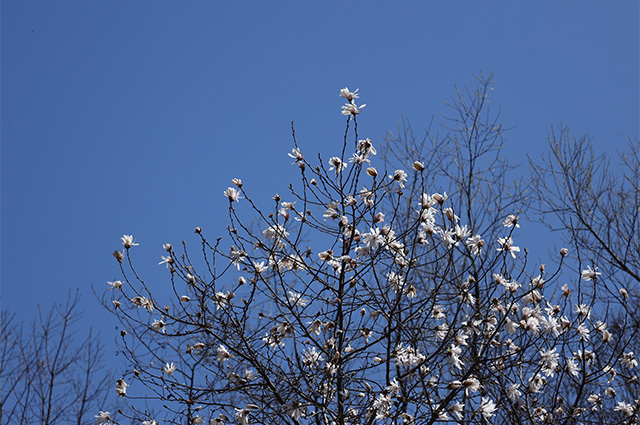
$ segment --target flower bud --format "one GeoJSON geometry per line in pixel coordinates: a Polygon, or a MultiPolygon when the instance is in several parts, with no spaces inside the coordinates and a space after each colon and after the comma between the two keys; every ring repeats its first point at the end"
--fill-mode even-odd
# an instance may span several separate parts
{"type": "Polygon", "coordinates": [[[117,250],[115,251],[114,251],[113,255],[117,260],[120,264],[121,262],[122,264],[124,257],[123,253],[117,250]]]}
{"type": "Polygon", "coordinates": [[[413,166],[413,168],[417,171],[421,172],[425,170],[425,167],[423,163],[419,161],[414,161],[413,166]]]}

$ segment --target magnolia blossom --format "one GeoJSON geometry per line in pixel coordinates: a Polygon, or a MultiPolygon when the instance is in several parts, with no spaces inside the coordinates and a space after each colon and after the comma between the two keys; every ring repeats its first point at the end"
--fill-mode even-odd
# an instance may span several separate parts
{"type": "Polygon", "coordinates": [[[142,425],[158,425],[157,421],[154,420],[154,419],[150,419],[142,422],[142,425]]]}
{"type": "Polygon", "coordinates": [[[110,289],[121,289],[124,283],[119,280],[115,280],[117,281],[112,281],[106,282],[110,285],[110,289]]]}
{"type": "Polygon", "coordinates": [[[353,116],[358,115],[365,106],[366,108],[366,104],[361,104],[363,105],[358,106],[354,103],[349,103],[342,106],[342,115],[346,115],[353,116]]]}
{"type": "Polygon", "coordinates": [[[283,226],[279,225],[273,225],[266,229],[262,232],[266,239],[272,241],[277,241],[281,239],[281,238],[285,238],[289,236],[289,234],[283,226]]]}
{"type": "Polygon", "coordinates": [[[497,409],[497,407],[493,401],[487,397],[482,397],[481,404],[481,405],[478,411],[480,412],[485,419],[487,419],[491,418],[497,409]]]}
{"type": "Polygon", "coordinates": [[[395,170],[393,174],[389,176],[390,179],[396,182],[400,185],[401,188],[405,188],[404,184],[407,180],[407,173],[403,170],[395,170]]]}
{"type": "Polygon", "coordinates": [[[338,157],[333,157],[329,159],[329,163],[331,166],[328,171],[335,170],[335,174],[337,175],[348,166],[338,157]]]}
{"type": "Polygon", "coordinates": [[[217,349],[216,352],[216,360],[221,363],[222,363],[228,360],[234,356],[229,352],[225,346],[221,344],[217,349]]]}
{"type": "Polygon", "coordinates": [[[381,234],[379,228],[370,228],[370,233],[362,233],[362,240],[367,248],[372,249],[376,249],[383,244],[385,240],[381,234]]]}
{"type": "Polygon", "coordinates": [[[480,235],[475,235],[470,237],[469,237],[466,242],[467,245],[472,254],[477,255],[481,253],[482,249],[485,244],[485,242],[480,235]]]}
{"type": "Polygon", "coordinates": [[[383,419],[389,416],[390,412],[393,402],[390,396],[383,394],[379,394],[378,398],[374,401],[372,407],[375,413],[376,419],[383,419]]]}
{"type": "Polygon", "coordinates": [[[151,326],[155,331],[165,333],[166,331],[166,325],[161,318],[160,320],[159,320],[155,319],[151,326]]]}
{"type": "Polygon", "coordinates": [[[133,298],[132,297],[131,302],[139,307],[142,307],[146,309],[150,312],[153,312],[154,308],[152,301],[147,298],[143,296],[137,296],[133,298]]]}
{"type": "Polygon", "coordinates": [[[518,222],[519,218],[517,215],[515,215],[509,214],[505,219],[503,223],[504,228],[505,227],[511,227],[515,226],[517,228],[521,227],[520,226],[518,222]]]}
{"type": "Polygon", "coordinates": [[[121,238],[123,244],[126,249],[128,249],[132,247],[133,246],[137,246],[140,244],[136,243],[135,244],[134,237],[131,235],[123,235],[121,238]]]}
{"type": "Polygon", "coordinates": [[[421,354],[418,350],[411,347],[404,347],[400,345],[395,349],[396,353],[395,358],[396,364],[408,369],[422,363],[426,358],[425,356],[421,354]]]}
{"type": "Polygon", "coordinates": [[[110,412],[106,411],[99,411],[99,413],[93,417],[97,418],[96,419],[96,423],[99,424],[109,424],[111,421],[110,412]]]}
{"type": "Polygon", "coordinates": [[[232,187],[228,187],[223,193],[229,200],[231,202],[235,201],[239,202],[241,191],[236,188],[232,187]]]}
{"type": "Polygon", "coordinates": [[[129,385],[122,379],[118,379],[117,382],[115,390],[117,394],[121,397],[122,397],[126,396],[127,388],[129,385]]]}
{"type": "Polygon", "coordinates": [[[637,361],[633,352],[627,352],[629,353],[624,353],[620,360],[622,365],[631,369],[637,366],[638,366],[638,361],[637,361]]]}
{"type": "Polygon", "coordinates": [[[353,93],[349,91],[348,86],[344,88],[340,89],[340,97],[342,97],[346,99],[351,103],[354,99],[359,98],[359,94],[356,93],[360,90],[356,89],[353,93]]]}
{"type": "Polygon", "coordinates": [[[512,246],[513,242],[511,237],[506,237],[502,238],[498,238],[498,244],[501,246],[496,250],[498,251],[502,251],[507,252],[511,254],[512,258],[516,259],[516,252],[520,252],[520,248],[516,246],[512,246]]]}
{"type": "Polygon", "coordinates": [[[598,275],[602,274],[601,273],[597,271],[599,267],[595,267],[595,269],[593,269],[589,266],[587,266],[587,269],[583,270],[581,274],[582,279],[586,281],[596,280],[598,275]]]}
{"type": "Polygon", "coordinates": [[[507,396],[511,401],[515,401],[517,399],[522,395],[521,391],[519,391],[519,384],[511,384],[507,390],[507,396]]]}
{"type": "Polygon", "coordinates": [[[572,359],[567,359],[567,364],[566,362],[565,370],[570,374],[576,377],[580,374],[580,369],[576,360],[571,358],[572,359]]]}
{"type": "Polygon", "coordinates": [[[451,344],[450,348],[448,349],[450,356],[451,361],[454,367],[458,368],[458,369],[462,370],[464,363],[460,360],[459,356],[461,355],[462,351],[460,347],[454,344],[451,344]]]}
{"type": "Polygon", "coordinates": [[[235,418],[239,425],[246,425],[249,423],[249,419],[250,409],[247,408],[243,409],[239,409],[235,408],[236,412],[235,418]]]}
{"type": "Polygon", "coordinates": [[[321,353],[317,352],[315,347],[312,348],[303,352],[302,362],[305,367],[310,368],[317,366],[320,362],[324,361],[324,357],[321,353]]]}
{"type": "Polygon", "coordinates": [[[303,406],[301,405],[296,401],[292,401],[285,406],[286,412],[289,416],[291,416],[297,422],[300,418],[305,416],[305,410],[303,406]]]}
{"type": "Polygon", "coordinates": [[[555,376],[556,368],[558,367],[559,353],[556,353],[556,348],[548,350],[541,350],[540,355],[541,359],[539,363],[543,372],[544,372],[546,376],[555,376]]]}
{"type": "Polygon", "coordinates": [[[624,415],[629,416],[633,415],[634,411],[634,408],[632,404],[627,403],[623,401],[620,401],[614,409],[615,411],[619,411],[623,413],[624,415]]]}
{"type": "Polygon", "coordinates": [[[299,148],[298,149],[297,147],[292,149],[292,153],[289,153],[288,156],[294,159],[296,160],[291,164],[295,164],[297,162],[303,161],[305,159],[304,158],[299,148]]]}
{"type": "Polygon", "coordinates": [[[174,372],[175,372],[177,368],[173,362],[169,363],[164,364],[166,365],[162,367],[162,372],[166,374],[171,377],[174,372]]]}
{"type": "Polygon", "coordinates": [[[305,298],[303,298],[302,294],[294,292],[295,291],[288,291],[289,297],[288,299],[290,304],[294,307],[303,307],[307,305],[309,301],[305,298]]]}
{"type": "Polygon", "coordinates": [[[264,261],[260,262],[258,262],[254,261],[253,264],[255,271],[258,274],[260,274],[268,270],[268,266],[266,266],[264,261]]]}

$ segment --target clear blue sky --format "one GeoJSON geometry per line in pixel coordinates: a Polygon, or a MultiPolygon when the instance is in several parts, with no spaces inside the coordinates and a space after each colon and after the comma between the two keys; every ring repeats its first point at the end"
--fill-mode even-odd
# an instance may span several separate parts
{"type": "Polygon", "coordinates": [[[92,283],[101,289],[120,276],[112,253],[122,234],[134,234],[141,246],[136,248],[139,268],[160,287],[166,283],[163,266],[157,266],[164,242],[194,241],[193,228],[201,225],[210,235],[225,234],[227,203],[222,194],[232,177],[240,177],[259,200],[266,200],[276,192],[283,193],[297,174],[286,154],[291,149],[290,122],[295,121],[299,140],[306,152],[322,151],[327,158],[339,147],[344,124],[338,90],[345,86],[359,89],[367,106],[359,120],[361,135],[378,142],[406,114],[417,131],[445,109],[443,102],[454,94],[454,85],[473,85],[473,74],[495,72],[493,105],[501,107],[504,124],[516,127],[507,134],[506,151],[514,162],[544,151],[550,126],[565,123],[577,134],[590,132],[600,150],[612,152],[639,135],[639,1],[406,1],[182,1],[142,0],[131,1],[3,0],[2,5],[1,285],[3,307],[18,312],[23,320],[34,316],[38,302],[48,309],[52,301],[63,301],[69,289],[81,287],[88,321],[98,325],[106,316],[89,290],[92,283]]]}

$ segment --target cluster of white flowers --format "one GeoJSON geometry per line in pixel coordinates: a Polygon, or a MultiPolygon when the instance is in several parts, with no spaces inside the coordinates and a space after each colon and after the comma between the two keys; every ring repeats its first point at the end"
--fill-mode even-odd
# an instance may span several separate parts
{"type": "MultiPolygon", "coordinates": [[[[370,422],[401,418],[409,425],[423,413],[418,405],[411,413],[394,411],[423,386],[428,389],[417,395],[438,421],[465,420],[471,415],[489,423],[501,407],[529,409],[532,417],[541,423],[565,414],[545,404],[541,393],[561,386],[560,379],[579,380],[583,373],[605,378],[582,396],[590,405],[578,407],[571,415],[600,411],[616,402],[615,410],[627,418],[637,413],[639,405],[616,399],[617,380],[629,379],[639,362],[631,351],[604,360],[597,349],[618,339],[599,318],[598,308],[582,295],[575,301],[567,283],[558,296],[548,290],[559,274],[546,272],[544,264],[533,274],[518,270],[520,247],[514,245],[520,217],[512,213],[497,223],[505,236],[489,239],[489,229],[477,233],[478,224],[461,222],[467,211],[457,211],[446,193],[419,192],[419,200],[408,200],[406,217],[416,221],[399,223],[398,214],[380,211],[388,199],[405,199],[410,174],[401,169],[380,174],[370,163],[377,152],[371,139],[358,140],[352,157],[334,156],[319,166],[310,168],[297,144],[289,155],[302,171],[306,195],[293,189],[288,201],[275,194],[275,211],[261,216],[262,236],[241,223],[228,229],[232,241],[221,254],[231,272],[244,273],[228,291],[214,266],[213,280],[166,244],[162,263],[185,282],[188,295],[180,295],[178,308],[155,306],[147,289],[128,294],[129,279],[107,282],[113,294],[152,314],[144,324],[157,339],[194,334],[177,330],[192,325],[203,339],[186,350],[199,356],[178,358],[181,377],[191,366],[184,361],[210,359],[215,355],[225,388],[241,388],[250,380],[274,379],[266,384],[270,391],[279,389],[281,361],[300,376],[291,381],[312,394],[301,396],[297,389],[278,398],[277,409],[296,421],[313,416],[314,397],[327,401],[335,397],[345,408],[347,417],[358,423],[359,408],[370,422]],[[491,355],[481,366],[504,378],[502,397],[490,387],[496,384],[478,372],[478,356],[491,355]],[[323,245],[304,248],[305,231],[321,231],[323,245]],[[272,304],[258,312],[257,326],[252,322],[256,304],[266,299],[272,304]],[[353,387],[340,388],[337,381],[348,370],[353,387]],[[357,386],[358,409],[346,406],[357,386]],[[372,178],[358,193],[360,172],[372,178]],[[209,336],[223,323],[225,339],[209,336]],[[235,345],[238,336],[251,347],[235,345]],[[459,258],[465,269],[454,269],[459,258]],[[255,360],[266,362],[261,370],[255,360]],[[408,322],[395,323],[399,316],[408,322]],[[260,371],[244,370],[249,365],[260,371]],[[254,352],[248,360],[245,350],[254,352]]],[[[365,105],[354,104],[359,94],[344,87],[339,94],[348,101],[341,113],[355,119],[365,105]]],[[[233,186],[223,192],[231,207],[244,196],[255,207],[240,179],[232,179],[233,186]]],[[[254,404],[235,409],[235,422],[241,425],[256,421],[260,408],[254,404]]],[[[164,366],[152,368],[162,380],[175,382],[177,365],[162,357],[164,366]]],[[[587,266],[580,274],[582,280],[600,283],[598,267],[587,266]]],[[[121,237],[125,250],[138,245],[131,234],[121,237]]],[[[101,411],[95,417],[99,424],[113,422],[109,412],[101,411]]],[[[120,378],[116,386],[117,395],[126,397],[128,384],[120,378]]],[[[412,174],[426,176],[424,163],[415,160],[412,174]]],[[[206,415],[200,412],[191,423],[204,423],[206,415]]],[[[211,425],[230,421],[221,413],[211,425]]],[[[127,251],[117,252],[116,257],[122,266],[127,251]]],[[[622,287],[619,295],[625,299],[630,294],[622,287]]],[[[563,248],[559,253],[563,259],[569,252],[563,248]]],[[[153,418],[143,423],[155,425],[153,418]]]]}

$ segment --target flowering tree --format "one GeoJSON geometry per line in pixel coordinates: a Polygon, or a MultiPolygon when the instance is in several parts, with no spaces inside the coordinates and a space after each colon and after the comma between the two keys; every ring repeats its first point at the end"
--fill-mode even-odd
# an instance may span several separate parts
{"type": "Polygon", "coordinates": [[[75,336],[74,325],[82,315],[77,311],[79,300],[78,295],[69,297],[66,304],[54,306],[48,313],[43,313],[25,330],[23,324],[15,321],[14,316],[3,310],[0,325],[0,377],[1,387],[0,410],[0,423],[5,424],[86,424],[93,416],[96,409],[104,405],[110,394],[104,387],[103,382],[112,380],[110,372],[105,371],[102,356],[103,348],[98,335],[91,332],[79,342],[75,336]]]}
{"type": "Polygon", "coordinates": [[[96,417],[102,424],[131,418],[145,423],[331,424],[534,423],[601,423],[604,412],[608,423],[633,423],[638,421],[638,401],[625,390],[638,364],[632,352],[626,351],[617,332],[606,327],[605,314],[597,308],[603,277],[594,263],[581,270],[565,269],[566,248],[558,253],[553,271],[542,265],[528,266],[526,251],[519,248],[518,190],[507,196],[500,179],[488,179],[495,167],[478,164],[477,159],[496,150],[501,133],[493,121],[481,119],[485,95],[480,89],[470,105],[459,95],[457,135],[469,134],[456,140],[473,154],[468,162],[449,165],[425,161],[418,155],[409,161],[410,173],[402,168],[384,172],[374,163],[377,151],[372,140],[358,136],[358,118],[364,106],[356,104],[360,95],[345,88],[339,93],[347,102],[341,109],[347,120],[341,152],[316,164],[307,159],[293,132],[292,160],[301,177],[285,196],[274,195],[272,208],[262,208],[253,201],[250,190],[237,177],[223,194],[229,205],[228,236],[210,240],[201,228],[194,229],[199,239],[198,260],[190,249],[165,244],[162,262],[167,268],[169,286],[160,293],[157,282],[150,286],[134,265],[135,238],[126,234],[122,239],[124,250],[113,252],[122,270],[122,280],[111,282],[105,302],[123,322],[122,350],[132,366],[114,385],[118,395],[129,401],[129,407],[115,415],[102,410],[96,417]],[[454,192],[438,192],[437,171],[448,171],[454,192]],[[258,220],[250,225],[244,218],[250,211],[258,220]],[[497,199],[478,198],[493,192],[497,199]]]}
{"type": "MultiPolygon", "coordinates": [[[[630,141],[628,151],[620,153],[618,164],[612,167],[611,160],[606,154],[597,155],[589,137],[572,138],[568,129],[563,127],[551,134],[549,154],[546,159],[538,163],[531,161],[536,202],[532,204],[541,214],[544,222],[552,229],[562,231],[567,242],[575,246],[575,260],[580,263],[589,262],[603,265],[603,283],[600,297],[618,306],[613,323],[616,328],[628,330],[620,335],[630,351],[640,352],[640,212],[640,141],[630,141]]],[[[628,382],[629,393],[640,394],[640,384],[634,379],[628,382]]]]}

